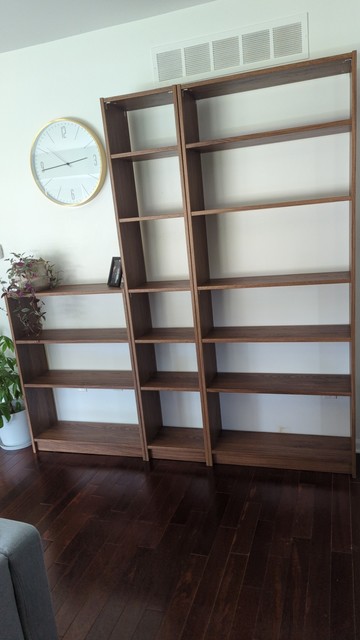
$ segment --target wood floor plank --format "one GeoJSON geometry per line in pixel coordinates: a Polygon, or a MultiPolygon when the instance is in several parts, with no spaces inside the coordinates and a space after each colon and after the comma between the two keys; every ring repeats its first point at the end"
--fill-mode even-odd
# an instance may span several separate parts
{"type": "Polygon", "coordinates": [[[180,638],[183,629],[204,571],[205,564],[207,559],[203,556],[190,555],[182,570],[171,600],[165,612],[161,626],[156,637],[157,640],[174,640],[174,638],[180,638]]]}
{"type": "Polygon", "coordinates": [[[157,547],[154,551],[153,560],[152,583],[152,588],[147,601],[147,608],[156,609],[165,611],[171,600],[173,590],[179,579],[184,563],[186,563],[194,544],[203,528],[204,518],[204,514],[193,511],[186,525],[181,525],[170,523],[165,532],[157,547]]]}
{"type": "Polygon", "coordinates": [[[162,620],[162,613],[158,611],[146,610],[139,623],[132,637],[132,640],[154,640],[160,627],[162,620]]]}
{"type": "Polygon", "coordinates": [[[122,612],[109,637],[109,640],[130,640],[135,632],[147,607],[147,598],[148,594],[151,589],[152,579],[152,572],[148,570],[149,566],[153,566],[153,551],[149,549],[138,549],[134,565],[124,577],[124,582],[127,586],[126,593],[122,593],[125,598],[125,605],[122,612]]]}
{"type": "Polygon", "coordinates": [[[247,469],[248,473],[242,477],[236,479],[236,480],[230,491],[230,496],[222,521],[222,526],[236,527],[242,515],[243,509],[249,493],[252,474],[251,470],[247,469]]]}
{"type": "Polygon", "coordinates": [[[227,637],[231,630],[232,624],[236,609],[239,594],[242,584],[247,561],[246,555],[230,554],[225,569],[224,575],[219,587],[218,593],[204,637],[203,635],[204,640],[217,640],[222,637],[227,637]]]}
{"type": "Polygon", "coordinates": [[[247,502],[244,507],[239,524],[237,528],[232,549],[232,553],[249,554],[251,549],[261,510],[261,503],[251,502],[247,502]]]}
{"type": "Polygon", "coordinates": [[[244,578],[244,585],[259,589],[262,588],[266,570],[269,553],[272,541],[273,531],[273,523],[261,520],[259,520],[256,529],[244,578]]]}
{"type": "Polygon", "coordinates": [[[333,552],[346,553],[351,553],[351,527],[350,504],[350,478],[344,475],[336,474],[333,478],[332,507],[332,527],[331,525],[332,537],[331,548],[333,552]]]}
{"type": "Polygon", "coordinates": [[[234,535],[234,530],[230,528],[219,527],[217,535],[215,540],[192,606],[181,636],[181,640],[187,640],[190,638],[201,638],[207,625],[207,622],[212,610],[217,596],[219,585],[223,577],[225,568],[233,541],[234,535]]]}
{"type": "Polygon", "coordinates": [[[122,540],[118,547],[117,561],[115,565],[116,569],[112,571],[106,600],[101,608],[96,611],[96,615],[91,628],[86,636],[86,640],[108,640],[112,633],[128,601],[128,586],[132,581],[131,576],[136,573],[139,562],[143,562],[144,554],[149,553],[149,550],[144,552],[138,549],[137,540],[130,531],[122,540]]]}
{"type": "Polygon", "coordinates": [[[290,557],[292,548],[293,524],[296,501],[298,490],[299,473],[296,471],[285,471],[283,483],[277,511],[274,523],[274,529],[272,543],[270,551],[270,555],[286,557],[290,557]]]}
{"type": "Polygon", "coordinates": [[[195,476],[192,475],[190,484],[172,518],[173,523],[183,524],[187,521],[189,514],[192,510],[207,511],[209,503],[212,498],[214,490],[214,485],[212,476],[205,475],[195,476]]]}
{"type": "Polygon", "coordinates": [[[309,575],[307,589],[304,634],[306,640],[329,640],[330,634],[330,598],[331,576],[331,515],[332,479],[330,474],[325,475],[318,476],[318,482],[315,488],[314,515],[313,530],[309,563],[309,575]]]}
{"type": "MultiPolygon", "coordinates": [[[[106,543],[101,551],[102,561],[102,566],[101,571],[95,583],[91,580],[91,589],[88,582],[87,582],[98,568],[101,562],[99,554],[96,564],[85,572],[84,577],[78,587],[81,591],[81,598],[77,602],[77,607],[76,614],[72,619],[63,636],[63,640],[77,640],[87,635],[105,604],[107,600],[108,591],[113,585],[113,571],[118,562],[120,551],[118,546],[106,543]]],[[[65,629],[65,625],[70,619],[72,611],[68,606],[61,608],[58,614],[58,625],[60,632],[65,629]]]]}
{"type": "Polygon", "coordinates": [[[30,449],[17,452],[0,451],[0,515],[34,523],[42,536],[45,562],[60,638],[64,640],[356,640],[360,637],[360,478],[352,479],[345,475],[220,465],[208,470],[203,463],[155,460],[148,464],[134,458],[78,454],[42,452],[36,457],[30,449]]]}
{"type": "Polygon", "coordinates": [[[228,636],[227,640],[250,640],[254,640],[254,635],[260,599],[261,590],[256,588],[250,587],[244,585],[241,590],[239,596],[238,603],[231,631],[228,636]]]}
{"type": "Polygon", "coordinates": [[[293,524],[293,534],[294,538],[301,538],[310,539],[312,535],[314,503],[314,486],[310,484],[303,484],[300,482],[298,486],[297,498],[293,524]]]}
{"type": "Polygon", "coordinates": [[[359,507],[360,503],[360,482],[353,481],[351,484],[351,514],[352,536],[352,560],[353,566],[354,588],[355,626],[355,638],[360,637],[360,511],[359,507]]]}
{"type": "Polygon", "coordinates": [[[292,553],[289,562],[289,567],[280,633],[279,640],[305,640],[303,635],[305,612],[306,598],[306,594],[308,582],[310,546],[310,541],[305,539],[295,539],[293,544],[292,553]]]}
{"type": "Polygon", "coordinates": [[[215,493],[207,511],[202,526],[192,549],[192,553],[203,555],[209,555],[225,511],[229,498],[228,494],[220,493],[215,493]]]}
{"type": "Polygon", "coordinates": [[[331,607],[330,630],[330,640],[337,640],[339,637],[342,640],[353,640],[355,632],[355,619],[353,589],[353,580],[352,557],[347,553],[341,553],[333,552],[331,560],[331,607]]]}
{"type": "Polygon", "coordinates": [[[82,598],[84,593],[81,587],[85,580],[84,576],[89,569],[89,566],[98,565],[102,547],[106,541],[106,531],[104,527],[104,523],[100,522],[95,519],[90,519],[80,531],[78,536],[70,543],[71,549],[67,547],[64,552],[64,565],[69,562],[67,570],[52,592],[52,597],[60,628],[59,630],[60,634],[65,632],[76,615],[76,608],[82,606],[82,598]]]}
{"type": "Polygon", "coordinates": [[[282,557],[270,556],[268,562],[262,591],[259,604],[259,608],[254,635],[255,640],[273,640],[279,637],[285,598],[287,577],[289,562],[287,558],[282,557]]]}
{"type": "Polygon", "coordinates": [[[156,501],[156,509],[153,503],[147,504],[144,508],[139,517],[140,520],[161,524],[167,524],[171,519],[186,491],[189,485],[189,479],[185,477],[181,478],[178,477],[174,478],[168,478],[166,483],[159,486],[159,495],[156,501]]]}
{"type": "Polygon", "coordinates": [[[261,519],[267,521],[271,522],[275,520],[282,489],[284,471],[280,469],[257,468],[255,472],[249,496],[250,501],[260,502],[262,504],[261,519]]]}

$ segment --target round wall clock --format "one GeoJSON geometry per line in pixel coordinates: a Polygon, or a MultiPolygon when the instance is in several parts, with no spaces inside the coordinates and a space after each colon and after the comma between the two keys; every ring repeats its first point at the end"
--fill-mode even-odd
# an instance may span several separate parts
{"type": "Polygon", "coordinates": [[[36,137],[31,149],[31,169],[36,183],[44,195],[57,204],[68,206],[77,206],[82,205],[94,198],[100,190],[104,182],[106,171],[106,161],[103,147],[98,137],[91,129],[81,122],[73,119],[65,118],[60,118],[47,123],[40,131],[36,137]]]}

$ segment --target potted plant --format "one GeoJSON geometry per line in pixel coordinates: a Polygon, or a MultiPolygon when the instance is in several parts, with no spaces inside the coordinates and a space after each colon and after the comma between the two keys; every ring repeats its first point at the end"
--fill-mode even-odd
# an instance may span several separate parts
{"type": "Polygon", "coordinates": [[[7,295],[11,299],[15,300],[14,312],[21,324],[26,335],[39,335],[46,313],[43,308],[44,302],[37,297],[35,292],[54,287],[57,283],[58,279],[52,264],[48,261],[41,258],[36,258],[32,255],[27,256],[23,253],[12,253],[10,258],[6,259],[11,263],[7,273],[8,282],[2,281],[3,289],[3,295],[7,295]]]}
{"type": "Polygon", "coordinates": [[[17,368],[17,364],[15,356],[13,355],[15,350],[13,342],[9,337],[2,335],[0,338],[0,447],[4,449],[19,449],[29,446],[31,442],[26,412],[24,408],[22,388],[17,368]]]}

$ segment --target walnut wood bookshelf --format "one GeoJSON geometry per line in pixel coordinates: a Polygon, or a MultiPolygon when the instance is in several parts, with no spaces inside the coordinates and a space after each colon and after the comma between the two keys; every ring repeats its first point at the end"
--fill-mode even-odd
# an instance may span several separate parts
{"type": "MultiPolygon", "coordinates": [[[[119,292],[100,285],[101,293],[123,295],[128,330],[46,330],[35,340],[24,338],[12,312],[12,300],[7,300],[33,434],[34,449],[89,452],[194,461],[210,466],[214,463],[263,466],[355,474],[355,196],[356,124],[356,52],[344,54],[196,82],[101,99],[101,103],[119,243],[124,275],[124,288],[119,292]],[[346,207],[350,240],[349,259],[342,268],[312,267],[280,273],[269,269],[253,273],[239,271],[231,274],[215,273],[207,226],[227,216],[255,215],[259,212],[283,211],[285,215],[311,207],[316,210],[334,206],[346,207]],[[255,147],[262,149],[327,139],[336,140],[346,135],[350,160],[346,189],[334,189],[330,175],[326,188],[297,191],[293,187],[284,195],[251,198],[245,193],[231,199],[211,198],[205,163],[215,155],[235,153],[255,147]],[[347,76],[348,113],[318,114],[303,121],[292,112],[274,127],[265,120],[250,131],[243,126],[240,111],[235,132],[203,135],[202,110],[204,103],[211,120],[212,109],[224,97],[250,93],[261,101],[267,90],[278,91],[289,85],[301,88],[310,83],[316,96],[319,80],[347,76]],[[349,424],[336,435],[319,435],[248,430],[241,421],[232,429],[225,425],[222,413],[222,399],[229,394],[258,396],[270,394],[279,399],[292,395],[302,402],[305,396],[342,397],[349,403],[349,424]],[[338,291],[341,286],[347,286],[348,322],[289,323],[286,319],[276,324],[261,322],[254,325],[216,322],[213,297],[246,290],[281,291],[329,286],[338,291]],[[225,345],[248,344],[305,344],[349,344],[349,371],[298,372],[296,361],[291,373],[269,372],[224,371],[218,366],[217,349],[225,345]],[[57,420],[52,389],[62,386],[134,389],[139,417],[139,425],[66,423],[57,420]],[[46,361],[45,346],[52,343],[110,343],[124,341],[129,343],[133,372],[50,371],[46,361]],[[183,225],[187,272],[173,278],[168,274],[160,278],[152,277],[145,245],[147,230],[160,223],[183,225]],[[147,208],[140,184],[143,164],[158,165],[160,161],[177,174],[181,190],[181,203],[171,207],[147,208]],[[162,394],[194,393],[200,404],[201,425],[169,425],[163,417],[162,394]],[[152,296],[178,294],[188,295],[192,325],[171,327],[152,319],[152,296]],[[194,345],[196,371],[165,371],[157,364],[157,347],[170,344],[194,345]],[[161,112],[165,108],[171,115],[174,135],[171,140],[161,134],[155,143],[152,136],[139,143],[136,126],[146,130],[149,112],[161,112]]],[[[60,287],[40,295],[90,295],[98,291],[88,284],[74,288],[60,287]]]]}
{"type": "MultiPolygon", "coordinates": [[[[64,388],[109,389],[134,389],[134,377],[132,371],[50,370],[45,345],[64,344],[87,344],[128,343],[128,330],[121,328],[45,329],[36,337],[26,336],[14,310],[18,303],[12,297],[6,297],[6,303],[19,364],[19,370],[22,382],[31,431],[34,451],[55,451],[134,456],[144,456],[139,424],[108,423],[69,421],[58,420],[54,389],[64,388]]],[[[111,288],[104,284],[85,284],[81,285],[63,285],[50,290],[37,292],[40,299],[55,296],[114,295],[122,296],[122,289],[111,288]]],[[[26,306],[26,296],[22,302],[26,306]]]]}
{"type": "Polygon", "coordinates": [[[101,100],[119,240],[125,275],[124,295],[129,317],[129,337],[133,352],[136,384],[139,390],[140,417],[143,427],[144,446],[149,456],[191,460],[204,460],[209,466],[215,462],[355,473],[355,224],[356,52],[307,61],[128,95],[110,97],[101,100]],[[211,258],[207,234],[207,220],[214,216],[275,209],[290,211],[306,206],[327,206],[335,203],[348,203],[350,232],[349,263],[346,270],[324,269],[315,272],[239,274],[228,277],[212,277],[211,258]],[[348,189],[335,193],[330,183],[326,191],[253,201],[241,198],[231,203],[208,202],[203,160],[206,155],[252,147],[299,141],[348,134],[350,161],[348,189]],[[235,135],[202,137],[199,106],[202,101],[209,103],[223,96],[256,91],[261,101],[261,90],[296,83],[313,83],[315,93],[318,80],[344,74],[349,78],[349,113],[340,119],[337,114],[297,123],[295,114],[291,126],[268,128],[262,127],[250,132],[242,130],[241,117],[235,135]],[[218,291],[275,287],[306,287],[347,284],[349,292],[349,322],[340,324],[260,326],[215,326],[212,295],[218,291]],[[306,435],[229,430],[222,427],[220,393],[287,394],[318,396],[343,396],[349,398],[351,417],[347,436],[306,435]],[[349,374],[340,375],[332,372],[313,374],[295,373],[229,373],[218,371],[216,352],[217,344],[246,343],[348,343],[350,351],[349,374]],[[143,223],[171,217],[184,217],[189,268],[189,281],[152,281],[147,276],[142,230],[143,223]],[[139,203],[135,164],[142,160],[156,161],[169,156],[178,156],[183,196],[183,210],[156,214],[143,212],[139,203]],[[173,106],[177,140],[172,144],[138,148],[132,144],[131,115],[135,110],[139,114],[164,105],[173,106]],[[182,327],[171,329],[152,326],[149,297],[154,291],[190,291],[194,323],[193,329],[182,327]],[[200,392],[203,422],[200,428],[167,427],[163,422],[159,394],[161,390],[200,392]],[[193,342],[196,346],[198,370],[192,373],[157,371],[154,345],[171,342],[193,342]]]}

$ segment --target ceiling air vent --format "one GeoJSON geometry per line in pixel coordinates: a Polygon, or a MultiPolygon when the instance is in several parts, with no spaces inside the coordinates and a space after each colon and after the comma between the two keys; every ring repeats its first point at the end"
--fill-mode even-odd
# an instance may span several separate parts
{"type": "Polygon", "coordinates": [[[216,76],[222,71],[226,73],[233,73],[253,68],[288,62],[308,58],[309,54],[308,39],[308,17],[306,13],[295,17],[281,19],[268,23],[244,28],[178,43],[156,47],[152,49],[154,71],[156,82],[165,82],[216,76]]]}

